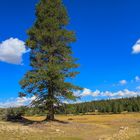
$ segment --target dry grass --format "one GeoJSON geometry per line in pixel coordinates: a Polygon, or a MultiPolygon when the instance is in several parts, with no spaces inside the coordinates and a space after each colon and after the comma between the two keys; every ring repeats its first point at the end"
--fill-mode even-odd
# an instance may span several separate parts
{"type": "Polygon", "coordinates": [[[56,116],[56,119],[60,120],[62,122],[40,122],[46,117],[24,117],[32,121],[36,121],[39,123],[25,124],[4,122],[0,122],[0,140],[128,140],[140,140],[140,113],[131,113],[133,114],[103,115],[94,115],[72,116],[56,116]]]}

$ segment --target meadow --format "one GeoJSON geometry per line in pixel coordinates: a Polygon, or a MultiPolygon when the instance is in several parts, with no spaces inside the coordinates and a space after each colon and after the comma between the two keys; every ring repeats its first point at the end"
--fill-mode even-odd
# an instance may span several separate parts
{"type": "Polygon", "coordinates": [[[18,122],[8,122],[0,121],[0,140],[140,140],[140,113],[130,113],[128,114],[123,114],[101,115],[56,115],[55,118],[60,121],[48,122],[43,122],[44,118],[43,116],[39,117],[34,116],[30,117],[23,117],[28,120],[30,121],[18,122]]]}

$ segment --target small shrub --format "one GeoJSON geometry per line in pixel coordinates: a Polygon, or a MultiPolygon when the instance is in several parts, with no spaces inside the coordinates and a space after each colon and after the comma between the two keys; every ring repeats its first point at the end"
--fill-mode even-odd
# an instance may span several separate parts
{"type": "Polygon", "coordinates": [[[17,121],[22,120],[22,116],[24,113],[24,111],[20,108],[9,108],[7,109],[6,109],[5,113],[4,113],[2,118],[4,119],[2,120],[11,121],[17,121]]]}

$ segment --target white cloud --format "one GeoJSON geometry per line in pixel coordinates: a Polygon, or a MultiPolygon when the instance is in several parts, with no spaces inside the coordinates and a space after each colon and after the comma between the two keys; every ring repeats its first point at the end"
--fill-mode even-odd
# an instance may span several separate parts
{"type": "Polygon", "coordinates": [[[114,92],[108,91],[103,91],[97,90],[93,91],[89,89],[85,88],[83,91],[79,92],[79,96],[83,97],[87,96],[91,96],[95,98],[95,97],[99,99],[102,97],[107,98],[105,99],[110,98],[114,99],[112,98],[118,98],[133,97],[140,96],[140,91],[139,90],[137,91],[133,91],[126,89],[114,92]]]}
{"type": "Polygon", "coordinates": [[[94,91],[94,92],[89,89],[85,88],[84,88],[83,92],[79,95],[82,96],[90,96],[88,95],[95,96],[93,97],[99,96],[100,92],[99,90],[94,91]]]}
{"type": "Polygon", "coordinates": [[[132,96],[137,97],[135,96],[140,95],[140,92],[133,91],[127,90],[129,89],[124,89],[124,90],[116,92],[115,94],[119,97],[134,97],[132,96]]]}
{"type": "Polygon", "coordinates": [[[117,83],[112,84],[113,87],[120,86],[120,85],[123,86],[127,84],[129,82],[126,80],[121,80],[117,83]]]}
{"type": "Polygon", "coordinates": [[[140,39],[139,39],[132,48],[132,52],[133,54],[137,54],[140,53],[140,39]]]}
{"type": "Polygon", "coordinates": [[[12,98],[4,102],[0,102],[0,108],[4,108],[13,107],[17,107],[27,105],[32,102],[32,101],[36,99],[36,97],[34,96],[30,97],[31,98],[27,97],[21,97],[23,98],[18,97],[14,99],[15,98],[12,98]]]}
{"type": "Polygon", "coordinates": [[[70,103],[66,100],[64,100],[63,102],[64,104],[68,104],[70,103]]]}
{"type": "Polygon", "coordinates": [[[22,58],[23,54],[27,52],[26,47],[24,42],[16,38],[11,38],[9,39],[8,39],[4,41],[1,43],[0,44],[0,61],[1,61],[13,64],[22,64],[22,60],[23,62],[22,58]]]}
{"type": "Polygon", "coordinates": [[[90,89],[84,88],[84,89],[81,95],[83,96],[87,96],[92,94],[92,91],[90,89]]]}
{"type": "Polygon", "coordinates": [[[79,96],[81,92],[80,90],[76,90],[78,91],[74,91],[74,95],[77,96],[79,96]]]}
{"type": "Polygon", "coordinates": [[[122,85],[126,85],[127,83],[127,81],[126,80],[122,80],[118,82],[122,85]]]}
{"type": "Polygon", "coordinates": [[[140,81],[140,77],[138,76],[136,76],[135,79],[136,82],[139,82],[140,81]]]}
{"type": "Polygon", "coordinates": [[[103,96],[110,97],[108,98],[113,97],[116,95],[114,93],[109,91],[104,91],[106,92],[101,92],[101,95],[103,96]]]}

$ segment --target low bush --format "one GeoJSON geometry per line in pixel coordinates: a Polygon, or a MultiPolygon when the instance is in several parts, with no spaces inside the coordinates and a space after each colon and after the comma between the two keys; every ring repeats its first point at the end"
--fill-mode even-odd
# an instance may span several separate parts
{"type": "Polygon", "coordinates": [[[6,121],[17,121],[22,120],[22,116],[24,115],[24,110],[20,108],[8,108],[7,110],[6,108],[4,115],[3,113],[2,119],[6,121]]]}

